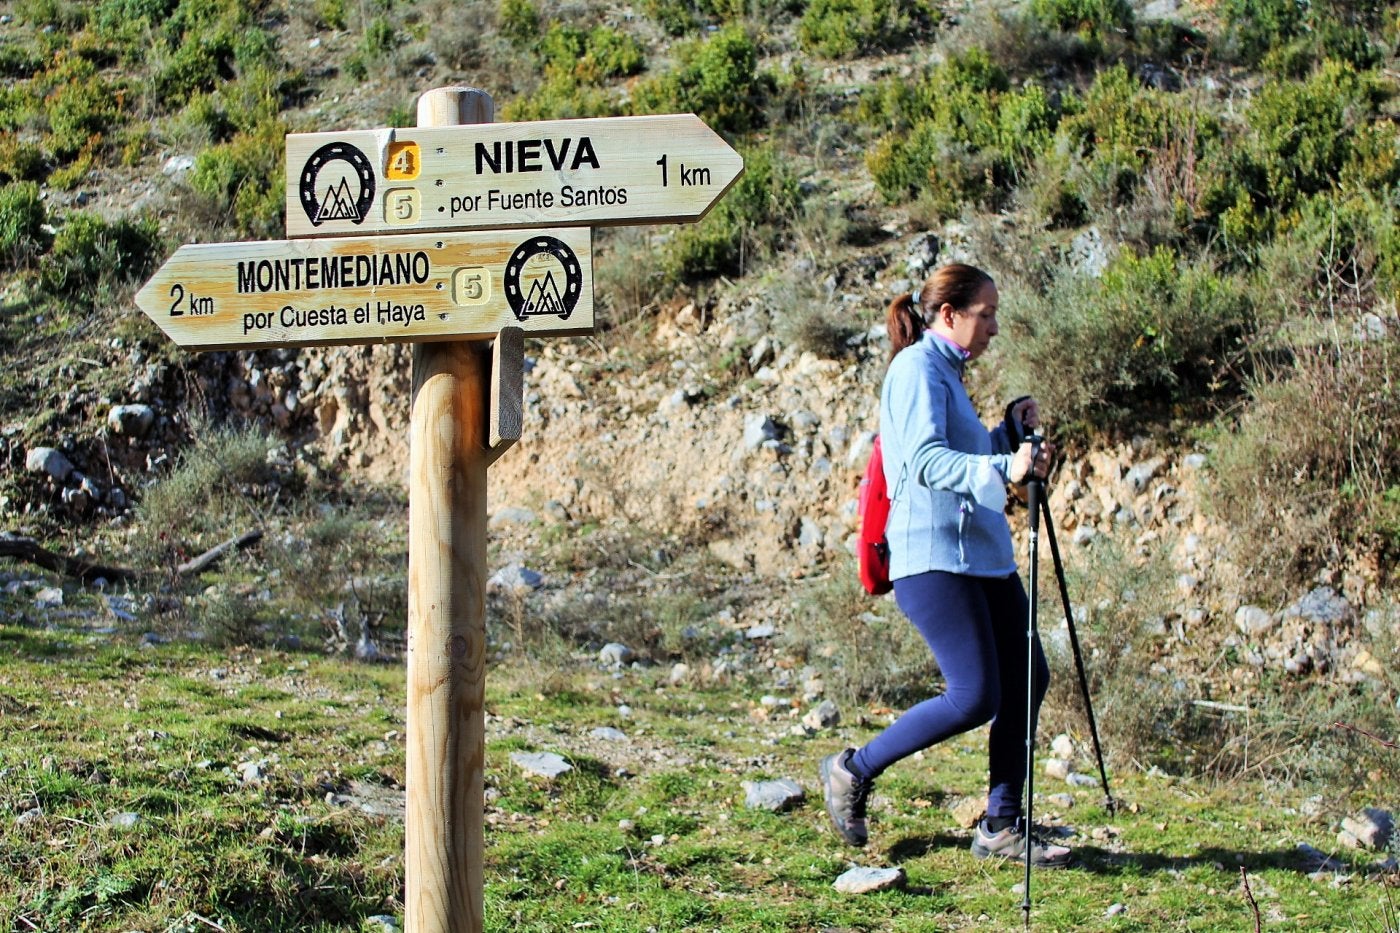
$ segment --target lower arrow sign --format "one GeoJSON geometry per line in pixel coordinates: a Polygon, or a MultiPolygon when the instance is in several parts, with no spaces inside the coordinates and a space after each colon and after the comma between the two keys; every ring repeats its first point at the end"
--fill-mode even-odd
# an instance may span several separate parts
{"type": "Polygon", "coordinates": [[[566,336],[591,333],[593,325],[591,230],[584,228],[443,234],[183,245],[138,292],[135,303],[178,345],[201,350],[490,338],[507,325],[518,324],[529,334],[566,336]]]}

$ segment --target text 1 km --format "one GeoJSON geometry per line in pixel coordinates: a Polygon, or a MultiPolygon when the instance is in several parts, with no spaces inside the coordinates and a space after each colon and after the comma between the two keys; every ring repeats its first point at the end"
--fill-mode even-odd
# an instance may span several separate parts
{"type": "MultiPolygon", "coordinates": [[[[710,169],[706,167],[691,167],[682,163],[679,167],[679,185],[684,187],[699,186],[707,186],[713,183],[710,169]]],[[[663,156],[655,162],[661,169],[661,183],[664,188],[669,185],[668,168],[668,156],[663,156]]]]}

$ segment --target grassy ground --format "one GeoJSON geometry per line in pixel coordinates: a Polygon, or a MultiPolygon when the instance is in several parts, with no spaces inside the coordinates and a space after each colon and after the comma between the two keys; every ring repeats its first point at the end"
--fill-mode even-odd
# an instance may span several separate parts
{"type": "MultiPolygon", "coordinates": [[[[0,625],[0,848],[8,868],[0,876],[0,929],[10,931],[335,931],[385,928],[371,917],[402,916],[402,819],[395,806],[403,780],[404,676],[400,665],[363,665],[310,653],[142,643],[134,636],[26,623],[0,625]]],[[[587,660],[564,672],[514,660],[493,668],[488,684],[486,928],[524,930],[906,931],[1013,928],[1022,925],[1019,867],[978,862],[949,808],[981,788],[984,735],[973,734],[897,766],[880,781],[872,808],[872,845],[864,852],[842,847],[828,828],[814,777],[818,757],[870,735],[884,714],[875,711],[812,739],[793,734],[785,711],[775,714],[759,703],[772,678],[704,689],[671,683],[663,669],[606,672],[587,660]],[[745,808],[743,781],[787,777],[800,781],[810,794],[806,804],[782,815],[745,808]],[[859,897],[837,894],[831,883],[852,864],[903,867],[910,882],[904,890],[859,897]],[[552,782],[526,775],[508,757],[516,750],[561,752],[575,769],[552,782]],[[625,743],[589,737],[599,725],[621,729],[625,743]]],[[[1303,791],[1113,773],[1118,813],[1108,814],[1096,787],[1040,802],[1037,817],[1070,831],[1079,867],[1034,875],[1032,924],[1042,930],[1393,930],[1392,874],[1375,870],[1370,857],[1336,849],[1334,819],[1311,816],[1303,791]],[[1335,860],[1325,871],[1301,844],[1321,849],[1335,860]]],[[[1042,776],[1037,785],[1047,795],[1070,790],[1042,776]]]]}

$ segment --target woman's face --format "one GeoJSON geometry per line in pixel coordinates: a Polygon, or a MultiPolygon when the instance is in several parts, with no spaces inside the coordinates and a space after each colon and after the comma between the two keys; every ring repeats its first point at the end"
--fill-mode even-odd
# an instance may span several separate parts
{"type": "Polygon", "coordinates": [[[946,304],[940,309],[939,322],[945,335],[969,352],[969,359],[976,359],[985,351],[998,331],[996,314],[998,309],[998,292],[994,283],[988,282],[981,286],[970,304],[959,311],[946,304]]]}

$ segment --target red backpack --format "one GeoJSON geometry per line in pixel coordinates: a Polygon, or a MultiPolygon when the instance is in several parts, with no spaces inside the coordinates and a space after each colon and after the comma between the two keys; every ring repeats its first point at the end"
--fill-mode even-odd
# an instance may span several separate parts
{"type": "Polygon", "coordinates": [[[887,491],[880,440],[877,434],[859,487],[858,506],[859,529],[857,552],[860,579],[864,589],[873,595],[881,595],[891,591],[889,547],[886,538],[886,526],[891,504],[887,491]]]}

